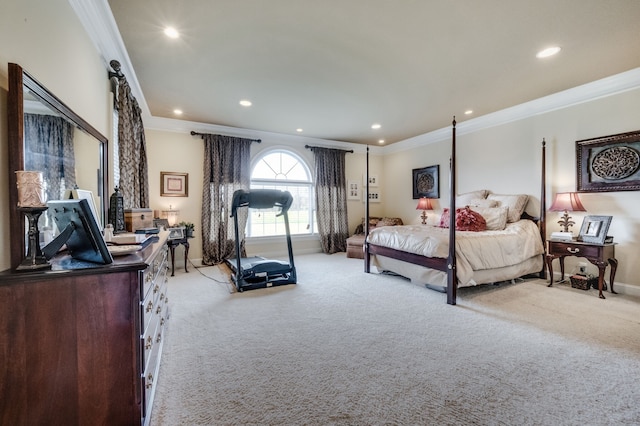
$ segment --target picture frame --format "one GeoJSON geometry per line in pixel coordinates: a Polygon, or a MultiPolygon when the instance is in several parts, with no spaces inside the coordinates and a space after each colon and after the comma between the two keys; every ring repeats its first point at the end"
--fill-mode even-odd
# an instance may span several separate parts
{"type": "Polygon", "coordinates": [[[604,244],[610,224],[612,220],[612,216],[586,216],[583,221],[579,235],[579,240],[583,242],[591,243],[600,245],[604,244]]]}
{"type": "Polygon", "coordinates": [[[184,228],[182,227],[173,227],[167,229],[170,233],[168,239],[170,240],[179,239],[183,239],[184,237],[184,228]]]}
{"type": "MultiPolygon", "coordinates": [[[[378,187],[379,183],[379,179],[377,174],[371,173],[370,173],[368,177],[368,184],[370,188],[373,187],[378,187]]],[[[366,188],[367,182],[367,178],[366,174],[364,175],[363,176],[363,186],[365,186],[366,188]]]]}
{"type": "Polygon", "coordinates": [[[153,221],[153,226],[156,228],[161,229],[159,228],[169,229],[170,227],[168,220],[169,219],[155,218],[153,221]]]}
{"type": "Polygon", "coordinates": [[[161,188],[160,196],[188,197],[188,173],[168,172],[160,172],[161,188]]]}
{"type": "Polygon", "coordinates": [[[65,192],[64,199],[85,199],[87,200],[92,214],[100,230],[104,229],[102,218],[98,215],[98,211],[96,205],[95,199],[92,191],[75,188],[76,189],[67,189],[65,192]]]}
{"type": "Polygon", "coordinates": [[[360,189],[359,182],[355,180],[349,180],[347,184],[347,200],[359,200],[360,198],[360,189]]]}
{"type": "Polygon", "coordinates": [[[634,131],[607,136],[576,141],[576,158],[577,192],[596,192],[635,191],[640,190],[640,131],[634,131]]]}
{"type": "Polygon", "coordinates": [[[413,199],[419,199],[423,197],[430,198],[440,198],[439,193],[439,165],[435,165],[412,170],[413,199]]]}
{"type": "MultiPolygon", "coordinates": [[[[380,203],[381,201],[381,194],[379,190],[370,188],[369,189],[368,193],[369,197],[369,201],[372,203],[380,203]]],[[[363,189],[362,194],[362,202],[366,202],[367,191],[363,189]]]]}

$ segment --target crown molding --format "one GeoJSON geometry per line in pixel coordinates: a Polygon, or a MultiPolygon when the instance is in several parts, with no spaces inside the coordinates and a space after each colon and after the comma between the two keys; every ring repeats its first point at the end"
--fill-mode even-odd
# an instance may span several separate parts
{"type": "MultiPolygon", "coordinates": [[[[631,70],[598,80],[524,103],[462,122],[457,124],[457,135],[463,135],[539,115],[632,90],[640,89],[640,67],[631,70]]],[[[395,153],[446,140],[451,139],[451,127],[446,127],[392,144],[383,148],[383,154],[395,153]]]]}

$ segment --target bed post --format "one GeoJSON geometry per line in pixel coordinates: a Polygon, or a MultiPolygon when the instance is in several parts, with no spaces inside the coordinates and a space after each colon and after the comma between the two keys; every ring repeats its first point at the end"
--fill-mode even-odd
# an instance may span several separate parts
{"type": "Polygon", "coordinates": [[[542,279],[546,279],[546,140],[543,138],[541,150],[541,160],[542,164],[541,169],[541,181],[540,210],[539,229],[544,249],[543,250],[543,265],[539,277],[542,279]]]}
{"type": "Polygon", "coordinates": [[[369,247],[367,239],[369,232],[369,147],[367,144],[366,151],[366,178],[365,211],[364,233],[365,233],[364,246],[365,253],[364,254],[364,273],[370,273],[370,256],[369,247]]]}
{"type": "Polygon", "coordinates": [[[455,199],[456,189],[456,121],[454,115],[452,123],[452,139],[450,165],[450,204],[449,211],[450,215],[449,228],[449,250],[447,264],[447,304],[456,305],[457,293],[456,253],[455,236],[455,228],[456,206],[455,199]]]}

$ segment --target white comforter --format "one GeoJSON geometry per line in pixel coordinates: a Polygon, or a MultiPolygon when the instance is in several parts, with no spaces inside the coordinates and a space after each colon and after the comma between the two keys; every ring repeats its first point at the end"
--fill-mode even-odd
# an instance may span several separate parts
{"type": "MultiPolygon", "coordinates": [[[[544,250],[538,228],[535,223],[529,220],[521,220],[514,223],[509,223],[505,229],[500,231],[486,231],[482,232],[456,231],[456,260],[458,280],[462,283],[470,281],[474,271],[493,269],[507,266],[516,265],[534,256],[541,255],[544,250]]],[[[407,226],[387,226],[373,229],[367,238],[370,243],[424,256],[444,258],[448,257],[448,239],[449,229],[423,225],[409,225],[407,226]]]]}

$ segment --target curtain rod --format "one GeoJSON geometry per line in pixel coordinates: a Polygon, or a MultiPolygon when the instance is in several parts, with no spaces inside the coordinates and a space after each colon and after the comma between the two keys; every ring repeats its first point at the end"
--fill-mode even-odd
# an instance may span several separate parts
{"type": "MultiPolygon", "coordinates": [[[[193,136],[194,135],[204,136],[206,135],[205,133],[201,133],[193,131],[192,131],[189,133],[193,136]]],[[[261,139],[251,139],[251,142],[261,143],[262,142],[261,139]]]]}
{"type": "Polygon", "coordinates": [[[315,146],[305,145],[305,148],[308,149],[313,150],[314,148],[318,148],[333,149],[337,151],[343,151],[347,153],[354,153],[354,150],[346,150],[330,148],[315,146]]]}

